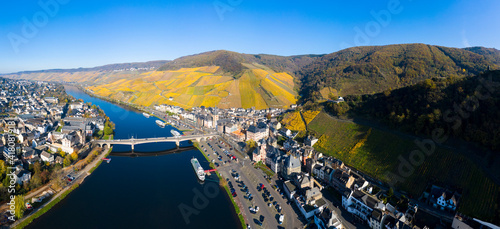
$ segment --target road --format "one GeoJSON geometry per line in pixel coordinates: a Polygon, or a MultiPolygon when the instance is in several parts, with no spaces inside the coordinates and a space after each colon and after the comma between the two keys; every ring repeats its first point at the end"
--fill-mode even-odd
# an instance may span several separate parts
{"type": "MultiPolygon", "coordinates": [[[[249,176],[255,185],[259,184],[261,183],[265,185],[271,194],[275,199],[282,208],[282,212],[285,216],[284,225],[286,225],[286,228],[302,228],[304,224],[300,219],[301,214],[298,209],[295,209],[291,206],[287,204],[288,200],[277,191],[272,188],[272,185],[276,185],[283,190],[283,187],[279,185],[278,176],[274,175],[271,179],[271,184],[265,178],[266,174],[262,170],[258,169],[251,165],[252,162],[248,159],[241,159],[238,154],[232,153],[238,157],[240,161],[244,161],[246,166],[241,168],[245,175],[249,176]]],[[[235,145],[235,143],[225,138],[222,141],[226,143],[227,146],[228,142],[232,148],[235,149],[240,146],[235,145]]],[[[276,214],[278,212],[275,210],[276,214]]]]}
{"type": "MultiPolygon", "coordinates": [[[[262,183],[271,193],[271,194],[282,208],[285,219],[282,226],[289,228],[302,228],[303,224],[298,218],[292,207],[286,204],[286,200],[281,197],[279,193],[272,189],[270,184],[264,179],[263,172],[254,168],[249,160],[242,159],[238,154],[234,154],[234,151],[230,152],[238,158],[239,163],[230,160],[219,146],[220,144],[213,139],[208,141],[216,152],[223,158],[220,162],[217,157],[217,156],[211,148],[203,141],[200,145],[202,149],[206,148],[210,160],[214,159],[214,160],[221,165],[217,168],[220,174],[225,178],[229,178],[238,195],[236,199],[243,205],[241,210],[250,226],[253,228],[278,228],[278,213],[274,206],[269,207],[262,196],[262,190],[260,193],[257,189],[258,184],[262,183]],[[248,188],[253,197],[253,201],[250,201],[244,197],[245,193],[244,194],[235,179],[232,177],[231,172],[233,169],[240,175],[240,179],[248,188]],[[254,221],[254,219],[258,219],[262,214],[265,218],[262,227],[257,225],[254,221]],[[257,214],[253,214],[249,211],[249,207],[254,207],[258,206],[260,210],[257,214]],[[232,162],[223,164],[222,161],[225,161],[230,161],[232,162]]],[[[225,148],[224,149],[229,151],[229,149],[225,148]]]]}

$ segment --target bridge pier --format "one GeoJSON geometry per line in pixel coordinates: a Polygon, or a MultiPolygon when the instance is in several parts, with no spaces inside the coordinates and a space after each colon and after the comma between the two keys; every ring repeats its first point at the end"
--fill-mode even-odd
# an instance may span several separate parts
{"type": "Polygon", "coordinates": [[[180,143],[179,140],[176,140],[175,142],[177,147],[178,150],[179,148],[180,143]]]}
{"type": "Polygon", "coordinates": [[[134,150],[134,144],[131,144],[131,148],[133,152],[134,150]]]}

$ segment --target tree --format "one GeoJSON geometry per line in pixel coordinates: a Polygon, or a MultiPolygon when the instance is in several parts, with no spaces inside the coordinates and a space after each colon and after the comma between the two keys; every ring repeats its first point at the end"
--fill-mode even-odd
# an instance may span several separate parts
{"type": "Polygon", "coordinates": [[[43,184],[47,183],[49,180],[49,175],[50,175],[49,171],[45,169],[40,175],[40,176],[42,183],[43,184]]]}
{"type": "Polygon", "coordinates": [[[113,134],[113,129],[111,127],[107,126],[105,126],[104,131],[104,135],[109,135],[113,134]]]}
{"type": "Polygon", "coordinates": [[[65,184],[65,179],[64,181],[63,176],[64,176],[61,170],[60,169],[56,171],[53,171],[51,175],[51,180],[53,183],[53,187],[56,189],[58,189],[62,188],[65,184]]]}
{"type": "Polygon", "coordinates": [[[334,100],[338,100],[338,96],[333,93],[334,92],[330,92],[328,95],[329,99],[334,100]]]}
{"type": "Polygon", "coordinates": [[[255,141],[251,140],[250,140],[246,142],[247,146],[251,149],[256,147],[257,145],[257,143],[255,141]]]}
{"type": "Polygon", "coordinates": [[[19,219],[23,217],[25,209],[25,204],[24,195],[18,195],[14,197],[15,205],[15,215],[17,219],[19,219]]]}
{"type": "Polygon", "coordinates": [[[3,178],[4,173],[5,175],[6,169],[5,161],[1,160],[0,161],[0,178],[4,179],[3,178]]]}
{"type": "Polygon", "coordinates": [[[63,162],[63,166],[65,167],[69,167],[67,166],[71,165],[71,161],[70,156],[66,156],[63,162]]]}
{"type": "Polygon", "coordinates": [[[42,181],[40,175],[41,174],[35,173],[32,178],[31,177],[30,184],[32,189],[39,187],[42,185],[42,181]]]}
{"type": "Polygon", "coordinates": [[[78,154],[75,152],[74,152],[70,155],[71,161],[76,161],[78,158],[78,154]]]}
{"type": "Polygon", "coordinates": [[[66,153],[67,152],[65,152],[60,148],[58,148],[57,153],[60,153],[58,154],[62,156],[60,157],[65,157],[66,153]]]}
{"type": "Polygon", "coordinates": [[[387,196],[389,197],[389,198],[393,196],[394,195],[394,191],[392,187],[388,190],[387,196]]]}

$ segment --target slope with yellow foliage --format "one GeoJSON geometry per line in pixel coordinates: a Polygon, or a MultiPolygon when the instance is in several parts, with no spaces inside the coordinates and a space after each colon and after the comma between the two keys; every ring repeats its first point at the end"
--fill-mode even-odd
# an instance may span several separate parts
{"type": "Polygon", "coordinates": [[[234,78],[230,76],[217,74],[219,66],[207,66],[191,68],[181,68],[177,70],[159,71],[146,72],[99,85],[88,86],[87,89],[98,95],[145,106],[160,104],[176,105],[186,108],[201,106],[227,108],[235,107],[265,109],[270,107],[283,108],[296,103],[297,94],[294,88],[293,77],[286,73],[277,73],[261,65],[247,63],[239,78],[234,78]]]}

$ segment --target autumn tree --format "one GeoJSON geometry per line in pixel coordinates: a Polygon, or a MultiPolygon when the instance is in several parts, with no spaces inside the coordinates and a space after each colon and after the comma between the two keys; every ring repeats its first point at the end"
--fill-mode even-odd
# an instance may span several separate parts
{"type": "Polygon", "coordinates": [[[76,161],[78,158],[78,154],[75,152],[74,152],[70,155],[71,161],[75,162],[73,161],[76,161]]]}
{"type": "Polygon", "coordinates": [[[18,220],[24,216],[24,212],[26,208],[25,209],[25,204],[24,195],[18,195],[14,197],[15,205],[15,215],[18,220]]]}
{"type": "Polygon", "coordinates": [[[69,155],[65,157],[63,162],[63,166],[66,167],[70,166],[71,164],[71,159],[69,155]]]}

